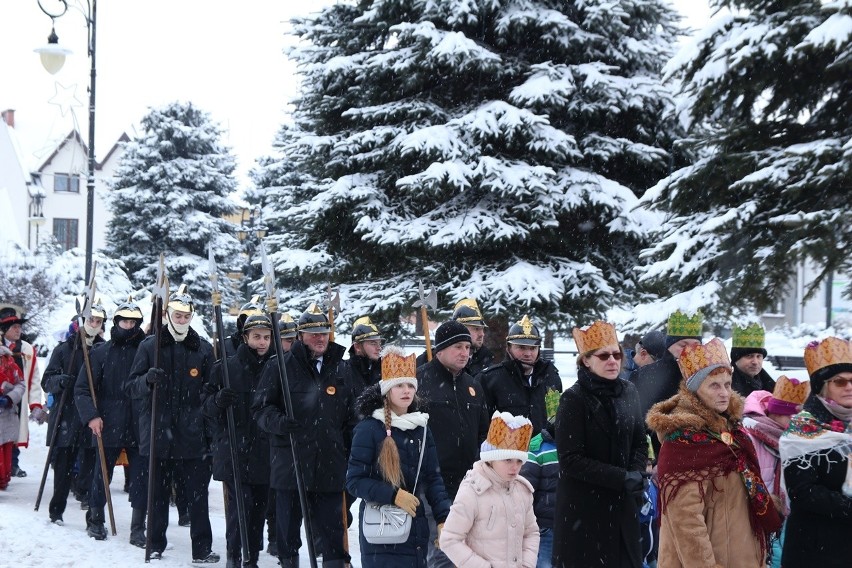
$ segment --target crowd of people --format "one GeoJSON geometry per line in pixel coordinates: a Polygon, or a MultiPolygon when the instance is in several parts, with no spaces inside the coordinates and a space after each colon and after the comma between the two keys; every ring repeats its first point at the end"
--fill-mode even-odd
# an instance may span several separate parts
{"type": "Polygon", "coordinates": [[[808,344],[803,356],[809,377],[772,377],[762,368],[766,353],[762,326],[734,327],[730,353],[719,338],[704,338],[702,315],[671,314],[665,329],[644,334],[631,350],[623,347],[612,324],[600,320],[572,331],[577,348],[577,381],[566,390],[553,363],[541,357],[542,334],[526,314],[509,327],[501,358],[484,346],[486,322],[475,298],[457,302],[451,319],[437,327],[431,347],[418,358],[384,342],[381,331],[366,315],[353,323],[350,352],[334,341],[329,314],[313,303],[297,319],[269,317],[258,297],[243,305],[222,357],[190,325],[196,310],[193,299],[183,286],[169,298],[158,333],[145,333],[141,309],[129,299],[114,311],[108,342],[102,339],[107,314],[97,302],[73,325],[40,376],[34,348],[20,338],[24,319],[12,308],[0,309],[0,490],[22,475],[16,455],[28,442],[28,419],[48,426],[53,485],[48,511],[50,521],[62,525],[70,492],[80,498],[89,537],[106,540],[104,476],[96,449],[102,446],[109,480],[118,461],[124,463],[132,515],[129,541],[157,560],[166,552],[170,500],[183,502],[180,524],[189,525],[193,563],[219,563],[207,510],[210,478],[224,482],[226,501],[226,566],[256,566],[265,547],[286,568],[298,567],[303,546],[327,568],[348,567],[351,509],[358,500],[361,567],[691,567],[848,566],[852,551],[852,443],[852,343],[834,336],[808,344]]]}

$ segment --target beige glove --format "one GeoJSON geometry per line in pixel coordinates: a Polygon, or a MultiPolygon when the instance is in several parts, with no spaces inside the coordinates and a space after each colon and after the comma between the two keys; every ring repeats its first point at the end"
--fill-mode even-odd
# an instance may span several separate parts
{"type": "Polygon", "coordinates": [[[412,517],[416,517],[416,510],[420,502],[418,498],[412,494],[402,489],[398,489],[394,502],[395,505],[401,508],[412,517]]]}

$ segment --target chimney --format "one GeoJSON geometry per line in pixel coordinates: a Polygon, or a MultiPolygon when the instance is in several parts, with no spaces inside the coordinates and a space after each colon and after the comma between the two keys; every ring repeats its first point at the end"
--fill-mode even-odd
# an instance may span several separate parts
{"type": "Polygon", "coordinates": [[[9,109],[2,111],[1,116],[2,114],[2,119],[9,127],[14,128],[15,126],[15,109],[9,109]]]}

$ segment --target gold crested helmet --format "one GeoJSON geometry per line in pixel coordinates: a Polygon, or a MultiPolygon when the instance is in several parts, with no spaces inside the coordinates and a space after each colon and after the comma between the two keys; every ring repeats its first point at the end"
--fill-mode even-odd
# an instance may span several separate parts
{"type": "Polygon", "coordinates": [[[278,326],[281,339],[287,339],[296,338],[297,334],[297,324],[290,314],[285,312],[280,315],[278,326]]]}
{"type": "Polygon", "coordinates": [[[129,297],[118,305],[113,316],[113,321],[116,323],[123,319],[143,320],[144,318],[141,308],[129,297]]]}
{"type": "Polygon", "coordinates": [[[168,310],[192,313],[195,311],[193,299],[188,292],[188,288],[185,284],[181,284],[175,294],[170,295],[167,307],[168,310]]]}
{"type": "Polygon", "coordinates": [[[478,304],[476,300],[472,298],[464,298],[455,304],[451,319],[459,322],[467,326],[482,327],[487,327],[478,304]]]}
{"type": "Polygon", "coordinates": [[[371,340],[385,341],[378,328],[370,319],[368,315],[355,320],[352,333],[352,342],[355,343],[371,340]]]}
{"type": "Polygon", "coordinates": [[[524,315],[522,319],[515,323],[509,328],[507,336],[507,343],[519,345],[540,346],[542,338],[538,329],[533,323],[528,315],[524,315]]]}
{"type": "Polygon", "coordinates": [[[316,303],[311,303],[309,307],[299,317],[297,329],[298,332],[315,333],[319,333],[326,334],[331,332],[330,324],[327,315],[320,309],[316,303]]]}

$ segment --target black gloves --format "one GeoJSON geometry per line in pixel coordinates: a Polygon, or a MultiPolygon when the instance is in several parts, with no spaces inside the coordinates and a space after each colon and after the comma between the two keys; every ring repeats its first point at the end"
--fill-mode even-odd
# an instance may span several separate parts
{"type": "Polygon", "coordinates": [[[294,419],[287,416],[282,416],[279,422],[279,433],[282,435],[287,434],[294,433],[302,429],[302,424],[298,421],[294,419]]]}
{"type": "Polygon", "coordinates": [[[641,507],[644,502],[645,496],[645,492],[648,486],[648,480],[650,475],[639,471],[628,471],[625,476],[623,483],[624,491],[631,497],[637,505],[637,507],[641,507]]]}
{"type": "Polygon", "coordinates": [[[215,396],[215,403],[217,407],[224,409],[235,405],[239,400],[240,396],[237,392],[230,388],[221,388],[215,396]]]}
{"type": "Polygon", "coordinates": [[[57,376],[59,383],[60,388],[64,389],[69,387],[73,385],[76,381],[76,377],[66,374],[59,374],[57,376]]]}
{"type": "Polygon", "coordinates": [[[166,377],[165,371],[159,368],[152,368],[147,371],[146,377],[146,381],[148,385],[152,387],[164,381],[166,377]]]}

